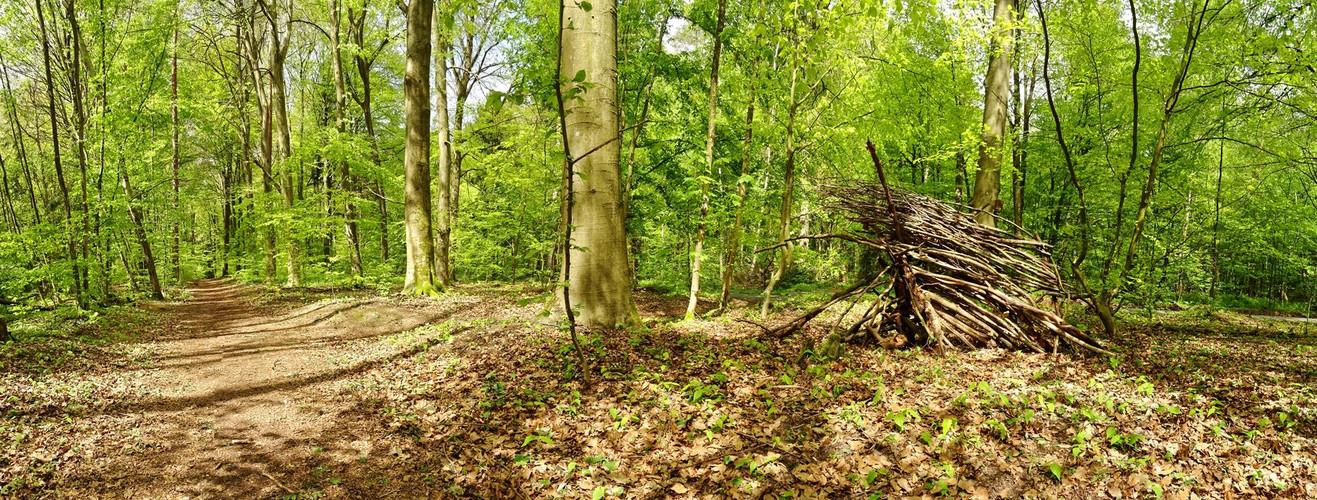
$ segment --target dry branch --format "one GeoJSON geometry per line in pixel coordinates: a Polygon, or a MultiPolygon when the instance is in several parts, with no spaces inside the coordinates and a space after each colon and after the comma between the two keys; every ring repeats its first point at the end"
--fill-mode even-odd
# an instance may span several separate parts
{"type": "Polygon", "coordinates": [[[828,209],[842,213],[860,228],[854,232],[820,236],[847,240],[881,249],[892,263],[880,278],[868,278],[833,297],[823,305],[772,331],[777,335],[787,335],[842,299],[872,290],[879,280],[890,280],[891,292],[878,294],[873,304],[846,331],[846,340],[876,338],[891,329],[905,336],[908,346],[960,347],[968,349],[997,347],[1030,352],[1052,352],[1060,346],[1107,354],[1096,340],[1037,303],[1042,297],[1058,298],[1066,293],[1059,273],[1050,260],[1050,246],[1037,240],[1023,239],[1006,230],[981,225],[949,204],[886,184],[881,164],[873,153],[881,184],[832,183],[822,186],[828,209]]]}

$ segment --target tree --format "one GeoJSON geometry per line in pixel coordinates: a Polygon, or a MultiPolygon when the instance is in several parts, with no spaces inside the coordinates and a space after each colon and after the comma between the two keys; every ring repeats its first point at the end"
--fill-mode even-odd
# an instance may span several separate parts
{"type": "Polygon", "coordinates": [[[72,292],[80,307],[85,305],[80,277],[82,273],[77,251],[78,247],[74,229],[70,199],[61,159],[59,129],[56,112],[55,83],[51,67],[50,42],[45,21],[42,0],[35,0],[41,30],[43,62],[45,72],[47,100],[52,139],[53,159],[64,215],[64,224],[67,237],[68,259],[73,269],[72,292]]]}
{"type": "Polygon", "coordinates": [[[700,271],[703,258],[709,208],[708,179],[713,175],[718,101],[718,74],[722,46],[723,26],[726,8],[726,0],[718,0],[718,11],[713,35],[714,39],[710,69],[707,130],[706,137],[704,173],[700,181],[700,204],[698,226],[694,249],[691,258],[691,273],[689,298],[685,316],[686,320],[694,319],[700,287],[700,271]]]}
{"type": "Polygon", "coordinates": [[[447,61],[452,35],[448,27],[452,22],[452,17],[447,8],[435,9],[434,37],[435,41],[434,61],[436,78],[435,87],[435,109],[437,116],[437,137],[438,195],[436,201],[436,208],[439,214],[435,253],[435,276],[445,286],[451,286],[454,276],[451,257],[452,205],[454,186],[448,106],[447,77],[448,72],[447,61]]]}
{"type": "Polygon", "coordinates": [[[434,274],[435,252],[431,226],[430,117],[430,92],[431,24],[433,13],[433,0],[411,0],[407,7],[406,69],[404,79],[406,141],[404,156],[405,184],[405,217],[407,258],[404,292],[415,295],[432,295],[439,290],[434,274]]]}
{"type": "Polygon", "coordinates": [[[975,210],[975,220],[981,224],[995,226],[994,214],[998,211],[1003,143],[1008,115],[1010,60],[1009,55],[1012,36],[1007,28],[1012,25],[1013,11],[1012,0],[994,0],[994,30],[990,45],[990,57],[984,83],[985,91],[983,118],[982,140],[979,146],[979,159],[970,207],[975,210]]]}
{"type": "MultiPolygon", "coordinates": [[[[350,269],[353,276],[359,278],[363,274],[360,244],[358,233],[357,220],[359,215],[354,201],[355,181],[347,161],[340,159],[338,163],[338,176],[339,188],[344,197],[344,234],[347,239],[349,249],[350,269]]],[[[333,57],[332,66],[335,94],[334,112],[335,129],[341,140],[347,131],[346,102],[346,77],[342,66],[341,33],[342,25],[340,0],[330,0],[330,14],[332,25],[332,35],[333,57]]]]}
{"type": "MultiPolygon", "coordinates": [[[[290,0],[280,9],[278,3],[284,0],[257,0],[268,23],[270,40],[269,55],[270,97],[269,105],[273,113],[272,124],[276,130],[278,159],[283,168],[281,186],[285,209],[291,212],[296,204],[293,164],[289,161],[292,155],[291,134],[287,102],[287,84],[285,74],[285,64],[292,34],[292,4],[290,0]],[[282,30],[280,26],[281,14],[284,19],[282,30]]],[[[288,286],[298,287],[302,286],[302,279],[300,259],[300,242],[295,231],[287,239],[287,255],[286,262],[288,286]]]]}
{"type": "Polygon", "coordinates": [[[632,294],[627,255],[624,215],[621,207],[620,152],[617,101],[616,0],[605,0],[597,4],[563,0],[559,38],[559,76],[562,80],[559,96],[569,183],[564,200],[567,216],[564,221],[569,237],[565,242],[568,262],[569,299],[566,308],[580,307],[579,322],[588,327],[639,327],[640,319],[632,294]]]}

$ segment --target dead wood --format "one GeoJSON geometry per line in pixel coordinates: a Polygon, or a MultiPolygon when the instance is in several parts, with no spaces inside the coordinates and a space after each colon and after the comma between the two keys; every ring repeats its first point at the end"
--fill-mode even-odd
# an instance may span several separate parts
{"type": "Polygon", "coordinates": [[[1065,296],[1066,288],[1050,258],[1051,247],[1042,241],[1017,236],[1026,232],[1002,218],[1001,222],[1016,232],[981,225],[951,205],[913,192],[889,186],[871,142],[869,147],[881,183],[830,182],[822,187],[827,209],[841,213],[858,227],[854,231],[819,236],[846,240],[878,248],[886,254],[891,265],[877,277],[863,279],[807,313],[769,332],[777,336],[788,335],[828,308],[849,297],[871,292],[882,281],[890,284],[890,292],[881,293],[842,336],[847,340],[877,339],[888,329],[904,335],[907,345],[973,349],[995,347],[1037,353],[1051,352],[1058,346],[1099,353],[1107,353],[1097,341],[1056,313],[1040,307],[1038,300],[1065,296]]]}

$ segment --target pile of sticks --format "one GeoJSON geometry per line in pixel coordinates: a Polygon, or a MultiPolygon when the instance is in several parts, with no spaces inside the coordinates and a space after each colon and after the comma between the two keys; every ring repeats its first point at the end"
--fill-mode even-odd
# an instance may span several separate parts
{"type": "Polygon", "coordinates": [[[1055,352],[1064,347],[1107,354],[1097,341],[1066,321],[1060,315],[1041,306],[1039,301],[1058,298],[1066,293],[1058,271],[1050,260],[1050,246],[1040,241],[1018,237],[1015,233],[976,223],[972,217],[947,204],[919,194],[887,186],[880,162],[869,144],[881,184],[825,185],[822,192],[830,199],[829,209],[840,211],[860,227],[854,232],[810,237],[843,239],[878,249],[886,269],[837,294],[821,306],[772,331],[780,336],[794,331],[831,306],[854,298],[838,319],[837,331],[848,316],[852,322],[841,336],[843,340],[879,339],[891,330],[904,335],[907,345],[973,349],[997,347],[1028,352],[1055,352]],[[877,294],[856,319],[849,314],[870,291],[877,294]]]}

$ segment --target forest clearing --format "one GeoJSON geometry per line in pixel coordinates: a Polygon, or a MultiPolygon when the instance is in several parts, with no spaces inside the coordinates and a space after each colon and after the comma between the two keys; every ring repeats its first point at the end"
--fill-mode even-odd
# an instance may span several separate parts
{"type": "Polygon", "coordinates": [[[0,3],[0,498],[1085,498],[1216,499],[1317,498],[1317,9],[1310,0],[17,0],[0,3]]]}

